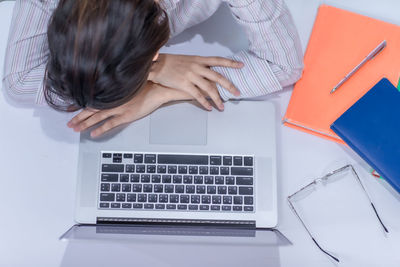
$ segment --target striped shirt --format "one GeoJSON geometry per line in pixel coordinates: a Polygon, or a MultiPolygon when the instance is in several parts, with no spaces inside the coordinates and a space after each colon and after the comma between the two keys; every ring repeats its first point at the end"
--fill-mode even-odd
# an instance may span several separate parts
{"type": "MultiPolygon", "coordinates": [[[[212,67],[227,78],[242,92],[239,98],[247,98],[261,96],[280,90],[284,87],[295,83],[301,76],[303,65],[302,59],[303,57],[299,37],[288,9],[283,0],[160,0],[161,4],[168,14],[172,36],[179,34],[186,29],[207,19],[216,11],[222,2],[227,2],[236,20],[246,31],[250,44],[248,50],[239,52],[229,57],[242,62],[246,65],[241,69],[235,69],[223,67],[212,67]]],[[[7,48],[4,69],[3,87],[11,98],[17,102],[28,103],[45,104],[43,91],[44,87],[44,76],[48,53],[48,48],[46,32],[48,23],[53,11],[58,4],[58,0],[17,0],[14,9],[7,48]]],[[[231,94],[225,89],[217,85],[221,98],[225,100],[237,98],[231,94]]]]}

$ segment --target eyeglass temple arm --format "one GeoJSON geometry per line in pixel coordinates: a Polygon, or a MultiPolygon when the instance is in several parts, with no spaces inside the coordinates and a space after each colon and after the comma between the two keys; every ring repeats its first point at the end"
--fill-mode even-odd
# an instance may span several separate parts
{"type": "Polygon", "coordinates": [[[311,233],[300,216],[299,215],[293,205],[290,199],[294,194],[287,198],[288,200],[289,205],[296,216],[300,221],[310,237],[319,249],[324,253],[333,259],[337,262],[340,262],[339,259],[329,253],[321,247],[312,235],[311,233]]]}
{"type": "Polygon", "coordinates": [[[355,170],[353,166],[351,165],[347,165],[351,167],[352,171],[356,177],[361,186],[369,201],[375,214],[384,230],[386,233],[390,233],[389,232],[387,228],[382,221],[372,201],[361,180],[355,170]]]}

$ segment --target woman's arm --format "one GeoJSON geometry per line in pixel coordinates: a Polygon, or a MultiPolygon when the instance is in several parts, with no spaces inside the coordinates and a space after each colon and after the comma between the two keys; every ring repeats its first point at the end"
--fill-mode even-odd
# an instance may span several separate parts
{"type": "Polygon", "coordinates": [[[41,104],[45,103],[43,95],[43,82],[48,53],[47,36],[47,26],[53,10],[57,4],[55,0],[17,0],[15,4],[13,13],[5,59],[3,82],[3,86],[10,98],[17,102],[29,104],[41,104]]]}
{"type": "Polygon", "coordinates": [[[213,67],[212,69],[220,73],[231,81],[242,93],[239,97],[232,95],[229,91],[217,84],[220,95],[225,100],[239,98],[246,98],[264,95],[280,90],[284,87],[293,84],[301,77],[303,66],[303,56],[300,42],[297,31],[287,7],[283,0],[225,0],[228,4],[237,22],[244,27],[250,43],[249,49],[235,54],[230,58],[244,63],[244,67],[240,69],[236,69],[221,67],[213,67]]]}

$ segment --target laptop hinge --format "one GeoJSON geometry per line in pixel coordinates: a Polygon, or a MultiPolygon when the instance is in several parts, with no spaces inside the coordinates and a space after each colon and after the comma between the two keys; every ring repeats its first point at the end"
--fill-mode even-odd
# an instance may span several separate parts
{"type": "Polygon", "coordinates": [[[102,217],[97,217],[97,224],[130,224],[132,225],[136,224],[157,225],[175,225],[180,226],[184,225],[189,226],[189,225],[194,226],[214,226],[230,227],[252,229],[257,227],[255,221],[243,220],[206,220],[184,219],[162,219],[140,218],[124,218],[102,217]]]}

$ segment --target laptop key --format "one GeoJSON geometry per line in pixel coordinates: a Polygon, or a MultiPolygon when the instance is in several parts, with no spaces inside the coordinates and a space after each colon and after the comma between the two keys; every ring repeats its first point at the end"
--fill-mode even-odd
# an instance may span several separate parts
{"type": "Polygon", "coordinates": [[[194,176],[194,184],[203,184],[203,176],[194,176]]]}
{"type": "Polygon", "coordinates": [[[156,163],[156,155],[154,154],[145,154],[144,161],[146,163],[151,164],[156,163]]]}
{"type": "Polygon", "coordinates": [[[224,184],[224,177],[222,176],[215,176],[215,184],[224,184]]]}
{"type": "Polygon", "coordinates": [[[234,196],[234,204],[240,205],[243,204],[243,197],[241,196],[234,196]]]}
{"type": "Polygon", "coordinates": [[[153,203],[157,202],[157,197],[158,199],[157,194],[149,194],[148,197],[148,202],[152,202],[153,203]]]}
{"type": "Polygon", "coordinates": [[[244,165],[247,166],[253,166],[253,157],[244,157],[244,165]]]}
{"type": "Polygon", "coordinates": [[[223,204],[232,204],[232,196],[223,196],[223,204]]]}
{"type": "Polygon", "coordinates": [[[187,166],[179,166],[178,169],[178,173],[181,174],[187,174],[187,166]]]}
{"type": "Polygon", "coordinates": [[[233,161],[234,165],[237,166],[241,166],[242,164],[242,159],[244,159],[240,156],[234,156],[233,161]]]}
{"type": "Polygon", "coordinates": [[[247,205],[253,205],[253,197],[249,196],[245,196],[244,199],[244,204],[247,205]]]}
{"type": "Polygon", "coordinates": [[[145,173],[145,165],[136,165],[136,173],[145,173]]]}
{"type": "Polygon", "coordinates": [[[147,202],[147,194],[138,194],[137,200],[139,201],[137,202],[147,202]]]}
{"type": "Polygon", "coordinates": [[[132,208],[132,204],[130,203],[123,203],[122,206],[122,208],[127,209],[131,209],[132,208]]]}
{"type": "Polygon", "coordinates": [[[111,158],[112,157],[111,153],[103,153],[102,156],[104,158],[111,158]]]}
{"type": "Polygon", "coordinates": [[[177,172],[177,166],[175,165],[169,165],[168,168],[168,173],[171,174],[176,174],[177,172]]]}
{"type": "Polygon", "coordinates": [[[208,174],[208,166],[200,166],[199,171],[200,174],[208,174]]]}
{"type": "Polygon", "coordinates": [[[124,165],[122,164],[102,164],[102,172],[123,172],[124,170],[124,165]]]}
{"type": "Polygon", "coordinates": [[[116,196],[116,201],[119,202],[125,202],[126,197],[124,193],[117,193],[116,196]]]}
{"type": "Polygon", "coordinates": [[[132,187],[132,192],[142,192],[142,184],[133,184],[132,187]]]}
{"type": "Polygon", "coordinates": [[[104,192],[110,191],[110,184],[108,183],[102,183],[101,186],[101,191],[104,192]]]}
{"type": "Polygon", "coordinates": [[[244,206],[244,211],[253,211],[253,206],[244,206]]]}
{"type": "Polygon", "coordinates": [[[102,202],[101,204],[100,202],[100,208],[109,208],[110,207],[110,203],[106,203],[102,202]]]}
{"type": "Polygon", "coordinates": [[[131,192],[131,184],[122,184],[122,192],[131,192]]]}
{"type": "Polygon", "coordinates": [[[198,167],[196,166],[189,166],[189,174],[198,174],[198,167]]]}
{"type": "Polygon", "coordinates": [[[195,193],[195,186],[193,185],[186,185],[186,192],[187,194],[191,194],[195,193]]]}
{"type": "Polygon", "coordinates": [[[141,177],[141,182],[144,183],[150,183],[150,175],[146,174],[142,174],[141,177]]]}
{"type": "Polygon", "coordinates": [[[234,185],[235,179],[233,176],[227,176],[225,179],[225,184],[228,185],[234,185]]]}
{"type": "Polygon", "coordinates": [[[219,167],[210,167],[210,174],[213,175],[218,175],[219,173],[219,167]]]}
{"type": "Polygon", "coordinates": [[[162,183],[171,183],[171,175],[162,175],[162,183]]]}
{"type": "Polygon", "coordinates": [[[163,203],[167,203],[168,201],[168,195],[166,194],[160,194],[159,197],[159,202],[163,203]]]}
{"type": "Polygon", "coordinates": [[[228,194],[232,195],[236,195],[237,193],[237,187],[235,186],[228,186],[228,194]]]}
{"type": "Polygon", "coordinates": [[[182,175],[173,175],[173,182],[174,184],[178,184],[182,183],[182,175]]]}
{"type": "Polygon", "coordinates": [[[242,206],[233,206],[233,211],[242,211],[242,206]]]}
{"type": "Polygon", "coordinates": [[[227,193],[227,187],[225,186],[218,186],[218,194],[223,195],[227,193]]]}
{"type": "Polygon", "coordinates": [[[134,163],[143,163],[143,154],[134,154],[134,163]]]}
{"type": "Polygon", "coordinates": [[[169,209],[174,209],[175,211],[176,207],[176,204],[167,204],[166,208],[169,209]]]}
{"type": "Polygon", "coordinates": [[[170,195],[169,198],[169,202],[172,203],[179,203],[179,195],[170,195]]]}
{"type": "Polygon", "coordinates": [[[198,207],[200,206],[196,205],[191,204],[190,206],[189,204],[189,210],[197,210],[200,208],[198,207]]]}
{"type": "Polygon", "coordinates": [[[144,204],[144,209],[154,209],[154,204],[151,204],[148,203],[144,204]]]}
{"type": "Polygon", "coordinates": [[[127,202],[136,202],[136,194],[127,194],[127,202]]]}
{"type": "Polygon", "coordinates": [[[125,153],[123,156],[124,158],[129,159],[133,158],[133,154],[129,153],[125,153]]]}
{"type": "Polygon", "coordinates": [[[158,163],[163,164],[183,164],[187,165],[191,164],[200,165],[208,165],[208,156],[206,155],[175,155],[159,154],[158,157],[158,163]]]}
{"type": "Polygon", "coordinates": [[[200,203],[200,196],[198,195],[191,195],[191,203],[200,203]]]}
{"type": "Polygon", "coordinates": [[[120,182],[129,182],[129,174],[120,174],[120,182]]]}
{"type": "Polygon", "coordinates": [[[216,186],[207,186],[207,194],[216,194],[216,186]]]}
{"type": "Polygon", "coordinates": [[[100,196],[100,201],[111,201],[109,202],[115,201],[115,194],[113,193],[101,193],[100,196]]]}
{"type": "Polygon", "coordinates": [[[220,174],[223,175],[229,175],[229,167],[221,167],[220,170],[220,174]]]}
{"type": "Polygon", "coordinates": [[[166,165],[158,165],[157,168],[157,173],[166,173],[166,165]]]}
{"type": "Polygon", "coordinates": [[[133,203],[133,205],[132,205],[134,209],[142,209],[143,208],[143,204],[141,203],[133,203]]]}
{"type": "Polygon", "coordinates": [[[239,187],[239,195],[253,195],[253,187],[239,187]]]}
{"type": "Polygon", "coordinates": [[[133,173],[135,170],[135,166],[132,164],[127,164],[125,168],[127,173],[133,173]]]}
{"type": "Polygon", "coordinates": [[[111,208],[120,208],[121,206],[121,204],[119,203],[112,203],[111,206],[111,208]]]}
{"type": "Polygon", "coordinates": [[[161,176],[159,175],[152,175],[151,178],[152,183],[161,183],[161,176]]]}
{"type": "Polygon", "coordinates": [[[238,175],[249,176],[253,176],[253,168],[249,167],[231,167],[231,175],[238,175]]]}
{"type": "Polygon", "coordinates": [[[204,179],[204,183],[207,184],[214,184],[214,177],[212,176],[205,176],[204,179]]]}
{"type": "Polygon", "coordinates": [[[236,185],[253,185],[253,177],[236,177],[236,185]]]}
{"type": "Polygon", "coordinates": [[[101,181],[104,182],[118,182],[118,174],[102,174],[101,177],[101,181]]]}
{"type": "Polygon", "coordinates": [[[138,174],[131,174],[130,177],[130,182],[134,183],[138,183],[140,180],[140,175],[138,174]]]}
{"type": "Polygon", "coordinates": [[[156,166],[154,165],[147,165],[147,173],[155,173],[156,171],[156,166]]]}
{"type": "Polygon", "coordinates": [[[223,165],[227,165],[228,166],[232,165],[232,157],[230,156],[224,156],[223,159],[223,165]]]}
{"type": "Polygon", "coordinates": [[[210,206],[209,208],[209,205],[200,205],[200,210],[209,210],[210,206]]]}
{"type": "Polygon", "coordinates": [[[201,203],[204,204],[210,204],[211,202],[211,196],[207,195],[203,195],[202,197],[201,195],[201,203]]]}
{"type": "Polygon", "coordinates": [[[183,183],[186,184],[191,184],[193,181],[193,176],[189,175],[184,175],[183,178],[183,183]]]}
{"type": "Polygon", "coordinates": [[[220,157],[222,156],[210,156],[210,165],[221,165],[222,158],[220,157]]]}
{"type": "Polygon", "coordinates": [[[146,192],[151,193],[153,188],[152,184],[144,184],[143,187],[143,192],[146,192]]]}
{"type": "Polygon", "coordinates": [[[180,203],[189,203],[189,195],[180,195],[180,203]]]}
{"type": "Polygon", "coordinates": [[[155,209],[161,210],[159,209],[165,209],[165,204],[155,204],[155,209]]]}
{"type": "Polygon", "coordinates": [[[221,196],[212,196],[212,204],[221,204],[221,196]]]}
{"type": "Polygon", "coordinates": [[[163,185],[161,184],[155,184],[154,187],[154,192],[157,193],[163,193],[163,185]]]}
{"type": "Polygon", "coordinates": [[[179,204],[178,206],[178,210],[187,210],[188,205],[184,204],[179,204]]]}
{"type": "Polygon", "coordinates": [[[211,210],[218,211],[220,210],[220,206],[218,205],[211,205],[211,210]]]}
{"type": "Polygon", "coordinates": [[[184,193],[184,189],[185,189],[184,185],[175,185],[175,193],[184,193]]]}
{"type": "Polygon", "coordinates": [[[165,185],[165,190],[164,188],[165,192],[166,193],[174,193],[174,185],[165,185]]]}
{"type": "Polygon", "coordinates": [[[121,188],[121,185],[119,184],[112,184],[111,187],[111,191],[114,192],[119,192],[121,188]]]}
{"type": "Polygon", "coordinates": [[[206,187],[203,185],[200,185],[196,186],[196,193],[199,194],[204,194],[206,190],[206,187]]]}
{"type": "Polygon", "coordinates": [[[231,206],[224,205],[223,207],[222,205],[222,210],[225,211],[231,211],[231,206]]]}

